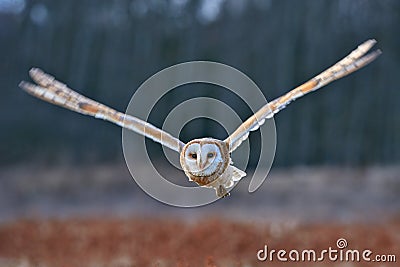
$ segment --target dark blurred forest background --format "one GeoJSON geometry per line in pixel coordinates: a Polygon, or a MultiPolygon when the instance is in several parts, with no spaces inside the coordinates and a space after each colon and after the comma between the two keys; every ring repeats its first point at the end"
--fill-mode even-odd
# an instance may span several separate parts
{"type": "MultiPolygon", "coordinates": [[[[122,161],[121,130],[117,127],[46,104],[29,96],[17,87],[20,80],[28,79],[28,71],[33,65],[42,68],[82,93],[124,112],[132,93],[150,76],[168,66],[192,60],[209,60],[228,64],[242,71],[255,81],[269,101],[302,83],[346,55],[360,43],[370,38],[378,39],[377,47],[383,50],[383,55],[373,64],[319,92],[298,101],[276,116],[278,144],[274,166],[313,165],[335,165],[358,166],[399,163],[400,157],[400,77],[400,34],[400,2],[396,0],[369,1],[361,0],[316,1],[312,0],[303,1],[237,0],[233,1],[215,0],[190,1],[184,0],[106,0],[56,1],[0,0],[0,89],[1,132],[0,163],[4,165],[32,161],[54,164],[65,163],[89,163],[122,161]]],[[[234,108],[243,119],[252,114],[244,104],[228,93],[219,98],[234,108]]],[[[183,138],[187,140],[200,136],[213,135],[212,125],[206,121],[194,130],[186,129],[183,138]]],[[[170,109],[171,100],[159,104],[152,123],[159,126],[170,109]]]]}
{"type": "MultiPolygon", "coordinates": [[[[366,248],[379,252],[399,255],[400,203],[400,1],[396,0],[193,0],[0,0],[0,226],[0,266],[266,266],[283,266],[276,262],[256,262],[256,252],[266,244],[274,249],[321,248],[334,247],[339,237],[349,240],[349,248],[366,248]],[[210,60],[230,65],[250,76],[270,101],[316,75],[342,58],[364,41],[375,37],[383,54],[367,67],[292,104],[275,116],[277,143],[275,160],[267,181],[253,194],[248,194],[248,183],[259,152],[260,133],[250,134],[250,166],[246,171],[249,175],[232,190],[232,196],[203,207],[188,209],[167,206],[148,196],[132,180],[124,161],[119,127],[51,105],[26,94],[17,86],[21,80],[30,80],[28,72],[31,67],[42,68],[84,95],[124,112],[136,89],[156,72],[178,63],[196,60],[210,60]]],[[[246,103],[227,90],[206,84],[194,84],[180,87],[167,94],[155,106],[148,120],[159,127],[173,107],[185,100],[200,96],[217,98],[231,107],[244,119],[252,114],[246,103]]],[[[184,141],[203,136],[225,137],[226,133],[216,121],[200,119],[188,123],[179,136],[184,141]]],[[[186,180],[182,172],[156,162],[167,179],[186,180]]],[[[153,159],[165,163],[159,145],[147,141],[153,159]]],[[[345,263],[335,262],[335,266],[365,266],[364,262],[345,263]]],[[[295,265],[310,266],[307,261],[295,265]]]]}

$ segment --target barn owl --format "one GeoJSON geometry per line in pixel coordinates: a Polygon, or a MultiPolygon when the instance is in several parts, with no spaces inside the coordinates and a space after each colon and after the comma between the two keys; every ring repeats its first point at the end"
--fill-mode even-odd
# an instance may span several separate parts
{"type": "Polygon", "coordinates": [[[347,56],[318,75],[271,102],[264,105],[253,115],[244,122],[229,136],[224,141],[212,138],[201,138],[192,140],[186,144],[164,131],[138,118],[117,111],[109,107],[88,98],[74,91],[48,74],[37,68],[33,68],[28,72],[36,84],[22,81],[19,85],[22,89],[36,97],[51,103],[71,110],[80,113],[111,122],[140,134],[180,153],[180,163],[188,179],[201,186],[215,189],[218,197],[229,196],[228,190],[247,173],[233,166],[230,155],[249,136],[249,132],[257,130],[266,120],[271,118],[291,102],[301,97],[351,73],[365,66],[374,60],[381,54],[380,50],[367,53],[375,44],[375,40],[371,39],[361,44],[347,56]]]}

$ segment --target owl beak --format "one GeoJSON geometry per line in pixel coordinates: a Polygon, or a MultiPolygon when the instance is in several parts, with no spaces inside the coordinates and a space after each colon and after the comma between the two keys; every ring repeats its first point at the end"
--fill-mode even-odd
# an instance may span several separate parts
{"type": "Polygon", "coordinates": [[[208,161],[202,162],[201,158],[199,158],[197,162],[197,164],[199,168],[199,170],[204,170],[205,166],[207,162],[208,161]]]}
{"type": "Polygon", "coordinates": [[[205,162],[201,162],[201,160],[199,165],[201,166],[199,166],[201,170],[205,170],[204,169],[206,165],[207,161],[205,162]]]}

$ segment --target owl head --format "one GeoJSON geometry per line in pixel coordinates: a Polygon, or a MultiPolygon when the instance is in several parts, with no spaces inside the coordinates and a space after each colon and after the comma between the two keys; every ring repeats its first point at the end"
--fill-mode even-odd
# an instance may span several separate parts
{"type": "Polygon", "coordinates": [[[201,185],[205,185],[211,182],[224,172],[227,167],[228,167],[230,159],[228,147],[225,142],[211,138],[204,138],[200,139],[195,139],[186,144],[183,148],[180,155],[180,163],[187,176],[194,181],[201,185]]]}

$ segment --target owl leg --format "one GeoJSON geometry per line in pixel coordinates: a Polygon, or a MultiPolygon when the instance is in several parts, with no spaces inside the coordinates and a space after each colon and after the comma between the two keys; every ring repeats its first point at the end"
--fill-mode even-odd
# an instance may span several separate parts
{"type": "Polygon", "coordinates": [[[219,185],[219,186],[220,187],[216,188],[216,192],[218,197],[223,198],[229,196],[230,194],[223,185],[219,185]]]}

